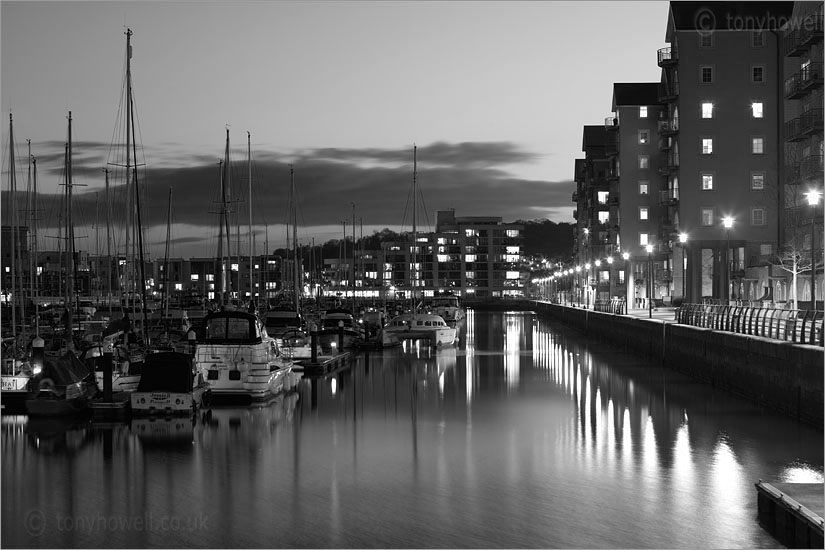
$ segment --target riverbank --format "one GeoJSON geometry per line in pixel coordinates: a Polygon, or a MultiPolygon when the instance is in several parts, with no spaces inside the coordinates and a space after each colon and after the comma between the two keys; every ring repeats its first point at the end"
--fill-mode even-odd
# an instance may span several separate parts
{"type": "Polygon", "coordinates": [[[473,304],[477,309],[533,310],[538,314],[556,319],[585,333],[588,338],[611,344],[654,360],[664,366],[684,373],[696,379],[745,398],[821,429],[824,421],[823,376],[825,354],[822,347],[798,344],[754,336],[719,331],[675,323],[672,308],[668,311],[659,310],[649,319],[647,310],[631,311],[629,316],[597,312],[587,309],[526,300],[494,304],[473,304]]]}

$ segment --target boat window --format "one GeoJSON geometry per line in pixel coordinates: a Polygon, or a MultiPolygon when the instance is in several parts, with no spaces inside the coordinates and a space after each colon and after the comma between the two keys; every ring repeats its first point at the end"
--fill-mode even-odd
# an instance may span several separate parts
{"type": "Polygon", "coordinates": [[[425,326],[432,326],[432,322],[430,321],[425,321],[425,326]]]}

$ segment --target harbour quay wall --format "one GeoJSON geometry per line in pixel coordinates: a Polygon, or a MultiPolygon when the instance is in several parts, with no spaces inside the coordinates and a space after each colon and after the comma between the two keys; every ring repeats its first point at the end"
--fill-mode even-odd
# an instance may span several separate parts
{"type": "MultiPolygon", "coordinates": [[[[579,308],[524,300],[519,307],[516,302],[510,302],[507,309],[530,309],[541,315],[552,317],[585,333],[589,339],[607,343],[629,352],[634,352],[653,360],[663,366],[686,374],[693,378],[760,404],[822,429],[825,409],[824,393],[825,353],[822,347],[803,345],[760,337],[719,331],[666,321],[605,313],[579,308]]],[[[480,305],[478,309],[488,309],[480,305]]]]}

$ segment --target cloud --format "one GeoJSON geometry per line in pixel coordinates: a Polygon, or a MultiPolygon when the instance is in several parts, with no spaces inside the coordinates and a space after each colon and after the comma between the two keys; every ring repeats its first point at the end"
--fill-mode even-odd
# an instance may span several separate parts
{"type": "MultiPolygon", "coordinates": [[[[304,149],[292,155],[265,153],[252,156],[252,214],[259,243],[263,226],[276,227],[287,223],[290,194],[290,165],[292,161],[298,206],[298,224],[303,228],[351,224],[354,202],[357,225],[389,227],[412,226],[411,198],[413,171],[412,149],[342,148],[304,149]]],[[[458,216],[499,216],[505,221],[561,216],[553,221],[571,221],[573,181],[551,181],[524,179],[512,175],[514,165],[532,162],[537,155],[508,142],[435,143],[418,147],[419,227],[434,226],[436,210],[454,208],[458,216]]],[[[191,244],[216,232],[221,206],[221,168],[217,157],[199,154],[180,157],[178,165],[140,168],[142,224],[158,236],[158,228],[166,226],[169,192],[172,188],[172,223],[195,233],[178,236],[177,245],[191,244]]],[[[102,184],[105,149],[101,143],[87,142],[72,149],[86,151],[72,164],[85,172],[90,185],[72,190],[76,223],[92,226],[96,218],[105,225],[105,200],[102,184]]],[[[227,196],[231,227],[240,226],[245,234],[249,209],[248,172],[245,151],[232,151],[227,196]]],[[[122,227],[127,198],[121,167],[109,166],[112,214],[118,228],[122,227]]],[[[40,227],[56,227],[60,220],[62,187],[56,192],[40,193],[40,227]]],[[[47,157],[60,168],[51,167],[52,174],[62,171],[62,153],[47,157]]],[[[163,156],[167,162],[173,157],[167,153],[163,156]]]]}

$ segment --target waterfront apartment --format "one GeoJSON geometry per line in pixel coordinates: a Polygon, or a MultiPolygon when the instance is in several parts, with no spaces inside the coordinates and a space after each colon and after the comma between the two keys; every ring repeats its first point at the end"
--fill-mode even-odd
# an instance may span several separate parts
{"type": "Polygon", "coordinates": [[[811,304],[811,258],[816,258],[814,265],[817,280],[814,289],[819,298],[823,295],[822,263],[823,231],[822,223],[823,201],[821,196],[817,205],[808,202],[810,191],[823,191],[823,2],[795,2],[791,19],[783,28],[782,34],[784,71],[783,97],[784,101],[784,191],[780,196],[782,220],[780,241],[784,246],[780,251],[779,257],[783,266],[773,270],[775,296],[782,300],[794,300],[789,277],[797,271],[797,290],[795,298],[799,302],[811,304]],[[799,257],[796,270],[793,261],[794,257],[799,257]]]}
{"type": "MultiPolygon", "coordinates": [[[[611,242],[615,243],[612,265],[616,266],[610,296],[629,296],[629,304],[643,305],[645,298],[652,296],[670,302],[674,296],[682,296],[682,284],[674,285],[674,259],[681,260],[681,249],[674,246],[678,241],[678,178],[670,176],[671,167],[678,164],[678,152],[672,152],[672,138],[668,135],[658,136],[662,124],[667,124],[665,108],[659,101],[658,83],[615,83],[613,87],[612,115],[604,120],[608,132],[606,153],[609,160],[608,177],[610,184],[609,202],[612,220],[617,222],[611,225],[611,242]],[[648,254],[647,245],[653,245],[652,253],[648,254]]],[[[680,269],[678,283],[683,279],[680,269]]]]}
{"type": "Polygon", "coordinates": [[[665,40],[670,45],[658,51],[658,64],[661,68],[661,100],[667,104],[667,118],[661,128],[660,137],[671,139],[668,154],[668,189],[678,189],[678,232],[686,234],[687,266],[686,293],[689,302],[705,298],[754,300],[771,297],[768,279],[770,257],[776,254],[779,240],[778,194],[781,187],[780,169],[783,156],[780,40],[776,23],[791,15],[792,2],[733,3],[671,2],[665,40]],[[745,279],[746,269],[761,267],[760,276],[745,279]]]}

